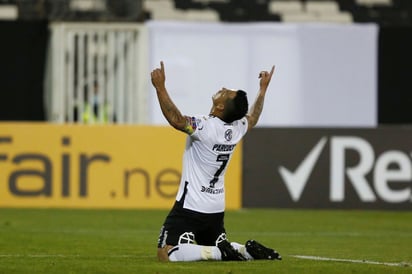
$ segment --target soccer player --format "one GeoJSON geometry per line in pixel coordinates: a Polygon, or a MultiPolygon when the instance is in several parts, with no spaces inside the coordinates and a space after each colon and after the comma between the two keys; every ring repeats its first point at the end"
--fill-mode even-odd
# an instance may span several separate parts
{"type": "Polygon", "coordinates": [[[160,61],[160,68],[154,69],[151,73],[151,80],[156,91],[162,113],[172,127],[187,134],[186,146],[183,157],[182,175],[175,203],[165,220],[158,239],[158,258],[162,261],[234,260],[240,261],[258,259],[281,259],[281,255],[272,249],[266,247],[254,240],[248,240],[244,245],[227,240],[224,224],[225,196],[224,189],[224,176],[227,165],[236,146],[249,129],[256,125],[262,111],[266,92],[275,69],[273,65],[271,72],[263,71],[259,73],[260,87],[256,100],[248,113],[248,101],[245,91],[222,88],[212,98],[213,104],[209,114],[205,116],[183,116],[171,99],[165,85],[166,78],[165,74],[164,63],[160,61]]]}

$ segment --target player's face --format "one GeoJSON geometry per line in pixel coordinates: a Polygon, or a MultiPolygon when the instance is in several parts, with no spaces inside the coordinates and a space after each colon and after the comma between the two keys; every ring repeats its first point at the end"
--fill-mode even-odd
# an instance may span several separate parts
{"type": "Polygon", "coordinates": [[[225,108],[225,104],[228,99],[233,99],[236,95],[236,91],[231,89],[223,88],[211,97],[213,102],[212,108],[210,112],[210,114],[221,117],[219,116],[223,115],[223,113],[225,108]]]}
{"type": "Polygon", "coordinates": [[[236,91],[232,89],[228,89],[223,87],[222,89],[212,96],[213,105],[216,106],[219,104],[223,104],[225,103],[227,99],[233,99],[236,95],[236,91]]]}

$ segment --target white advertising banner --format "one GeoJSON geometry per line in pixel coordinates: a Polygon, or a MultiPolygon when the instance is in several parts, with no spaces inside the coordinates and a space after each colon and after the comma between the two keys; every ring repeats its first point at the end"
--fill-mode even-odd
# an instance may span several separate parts
{"type": "MultiPolygon", "coordinates": [[[[248,94],[251,105],[259,88],[258,74],[262,70],[269,70],[273,64],[277,67],[266,97],[265,106],[258,126],[377,126],[377,44],[378,26],[371,24],[334,25],[328,24],[301,24],[257,23],[249,24],[161,22],[152,21],[148,23],[149,39],[149,65],[151,69],[158,67],[161,60],[165,63],[167,87],[172,98],[183,114],[189,115],[200,114],[208,114],[211,107],[211,96],[223,87],[245,90],[248,94]]],[[[149,124],[166,124],[159,107],[154,89],[152,87],[149,94],[149,124]]]]}

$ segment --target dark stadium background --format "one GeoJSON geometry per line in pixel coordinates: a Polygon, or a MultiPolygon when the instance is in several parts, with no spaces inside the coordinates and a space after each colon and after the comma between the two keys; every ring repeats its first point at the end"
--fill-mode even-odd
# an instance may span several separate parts
{"type": "MultiPolygon", "coordinates": [[[[143,10],[142,1],[136,0],[106,0],[107,10],[103,12],[92,12],[76,13],[68,11],[69,0],[1,0],[0,4],[11,4],[18,5],[19,9],[18,19],[14,21],[0,21],[0,32],[2,36],[0,44],[0,59],[2,64],[0,70],[1,93],[0,102],[0,121],[45,121],[45,113],[43,100],[44,90],[43,85],[48,36],[48,26],[50,22],[62,20],[75,21],[128,21],[143,22],[151,17],[150,12],[143,10]]],[[[410,109],[412,102],[412,86],[410,74],[410,65],[412,61],[412,0],[393,0],[391,6],[358,6],[355,0],[338,0],[340,10],[351,12],[355,23],[375,22],[379,25],[378,64],[378,115],[377,120],[379,125],[408,124],[412,123],[412,113],[410,109]]],[[[268,15],[267,8],[269,0],[232,0],[225,4],[220,1],[210,1],[207,5],[191,0],[175,0],[175,8],[180,9],[192,8],[197,9],[212,8],[218,11],[221,21],[230,22],[244,22],[267,21],[281,22],[281,16],[268,15]]]]}

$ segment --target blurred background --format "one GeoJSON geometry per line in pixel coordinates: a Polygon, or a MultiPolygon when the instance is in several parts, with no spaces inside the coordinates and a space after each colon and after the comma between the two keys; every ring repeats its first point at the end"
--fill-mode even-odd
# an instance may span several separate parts
{"type": "Polygon", "coordinates": [[[150,79],[150,72],[163,60],[166,66],[167,88],[176,105],[186,115],[207,115],[211,106],[211,96],[222,87],[246,90],[252,103],[258,89],[260,71],[276,66],[276,71],[265,100],[265,107],[256,129],[248,133],[229,166],[227,181],[227,207],[231,209],[246,207],[411,209],[412,173],[411,147],[412,129],[412,90],[410,67],[412,60],[412,0],[101,0],[0,0],[0,121],[1,168],[0,181],[4,183],[0,206],[170,208],[179,184],[184,137],[169,127],[161,112],[150,79]]]}
{"type": "Polygon", "coordinates": [[[278,84],[273,87],[277,94],[268,99],[272,104],[262,118],[261,125],[276,126],[373,126],[412,123],[412,112],[408,110],[412,100],[409,66],[412,60],[412,2],[405,0],[0,0],[1,57],[2,63],[0,77],[1,88],[0,121],[51,121],[55,122],[164,124],[156,104],[148,77],[150,71],[161,59],[165,60],[171,92],[175,92],[176,103],[185,111],[207,113],[210,105],[210,95],[224,85],[247,89],[252,96],[257,86],[254,74],[263,69],[269,69],[272,64],[277,65],[278,84]],[[218,68],[232,72],[225,76],[218,68]],[[255,56],[263,51],[266,55],[255,56]]]}

